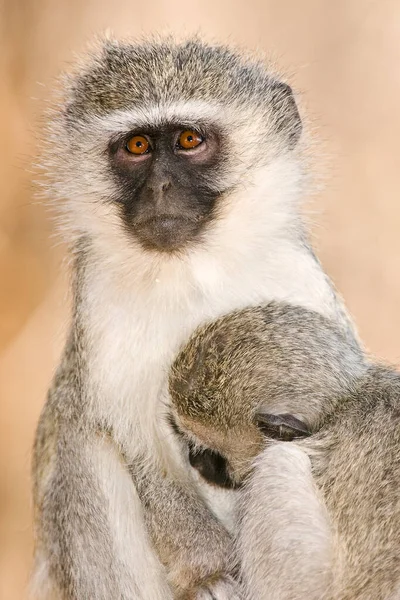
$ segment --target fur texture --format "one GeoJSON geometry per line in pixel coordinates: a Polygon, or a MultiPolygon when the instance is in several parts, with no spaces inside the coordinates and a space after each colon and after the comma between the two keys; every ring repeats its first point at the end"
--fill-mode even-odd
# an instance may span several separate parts
{"type": "Polygon", "coordinates": [[[307,439],[289,444],[274,444],[257,458],[254,474],[244,495],[241,513],[243,519],[238,541],[238,552],[241,560],[249,598],[255,599],[266,597],[261,590],[274,590],[268,598],[301,600],[315,597],[322,600],[393,600],[399,598],[400,572],[399,556],[400,552],[400,375],[387,368],[371,366],[350,394],[343,400],[319,432],[307,439]],[[261,490],[269,493],[263,497],[261,490]]]}
{"type": "MultiPolygon", "coordinates": [[[[181,481],[187,472],[179,447],[164,419],[163,408],[168,404],[167,373],[174,356],[196,327],[233,310],[271,300],[286,300],[328,316],[344,329],[351,327],[339,300],[308,245],[298,208],[305,181],[301,156],[300,121],[290,88],[270,73],[265,65],[224,48],[195,41],[178,44],[169,39],[154,42],[123,43],[107,40],[65,80],[63,99],[55,110],[47,136],[47,148],[44,166],[50,177],[48,192],[59,214],[60,227],[75,254],[74,310],[69,341],[39,424],[35,447],[34,468],[37,544],[36,573],[40,581],[38,598],[45,598],[47,587],[64,600],[79,600],[115,598],[165,599],[172,596],[167,586],[167,571],[151,549],[142,508],[130,472],[131,465],[181,481]],[[224,168],[209,185],[219,192],[218,207],[197,242],[170,254],[146,251],[125,228],[121,216],[121,192],[110,169],[109,148],[112,141],[139,127],[169,125],[188,127],[215,125],[224,133],[224,168]]],[[[212,498],[205,492],[211,509],[228,522],[231,513],[217,489],[212,498]]]]}
{"type": "Polygon", "coordinates": [[[333,585],[331,566],[333,547],[329,515],[312,476],[311,465],[308,456],[293,443],[277,442],[267,447],[258,457],[254,465],[254,474],[250,479],[241,498],[242,510],[241,524],[238,529],[237,548],[241,563],[246,599],[257,600],[267,598],[271,600],[326,600],[334,597],[329,594],[333,585]]]}
{"type": "Polygon", "coordinates": [[[266,306],[238,311],[196,331],[175,361],[171,372],[170,387],[175,427],[194,454],[199,453],[198,469],[205,449],[210,449],[224,460],[215,462],[218,468],[226,469],[229,480],[244,485],[238,493],[236,549],[242,575],[245,597],[252,600],[267,598],[273,600],[391,600],[398,597],[400,577],[400,375],[390,369],[374,365],[367,361],[351,334],[342,332],[330,319],[295,306],[272,303],[266,306]],[[278,413],[295,415],[308,426],[313,435],[287,443],[273,441],[263,436],[258,417],[278,413]]]}
{"type": "Polygon", "coordinates": [[[351,331],[341,331],[334,322],[319,314],[294,305],[272,302],[266,305],[234,312],[197,330],[172,365],[169,387],[175,421],[187,434],[193,443],[213,450],[227,458],[232,481],[238,484],[242,481],[252,460],[264,445],[265,438],[257,421],[265,415],[290,414],[303,422],[310,431],[316,431],[366,368],[364,356],[351,331]]]}

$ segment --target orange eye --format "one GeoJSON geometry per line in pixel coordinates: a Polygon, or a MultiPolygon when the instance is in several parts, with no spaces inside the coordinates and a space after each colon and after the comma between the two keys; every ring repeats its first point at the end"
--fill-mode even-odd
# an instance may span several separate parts
{"type": "Polygon", "coordinates": [[[137,155],[142,155],[148,152],[150,147],[149,141],[143,136],[137,135],[129,139],[126,145],[127,150],[131,153],[137,155]]]}
{"type": "Polygon", "coordinates": [[[188,130],[181,133],[178,140],[178,144],[182,149],[189,150],[195,148],[200,145],[203,141],[203,137],[196,132],[191,130],[188,130]]]}

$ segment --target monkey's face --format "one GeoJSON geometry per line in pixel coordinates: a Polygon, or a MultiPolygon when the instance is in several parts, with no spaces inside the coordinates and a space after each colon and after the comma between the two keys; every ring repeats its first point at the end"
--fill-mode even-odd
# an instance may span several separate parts
{"type": "Polygon", "coordinates": [[[157,43],[129,44],[107,41],[66,85],[66,99],[50,125],[46,166],[52,178],[51,199],[60,199],[60,213],[65,219],[68,236],[88,236],[108,259],[116,257],[120,264],[132,265],[130,259],[146,253],[146,264],[159,264],[158,257],[167,253],[177,257],[201,244],[218,257],[226,250],[253,259],[257,240],[263,241],[290,210],[302,177],[301,161],[294,151],[301,131],[301,123],[291,88],[267,71],[265,65],[224,48],[193,41],[177,44],[168,39],[157,43]]]}
{"type": "Polygon", "coordinates": [[[232,428],[224,427],[210,419],[208,425],[182,414],[178,415],[175,410],[170,416],[170,425],[187,450],[189,463],[208,483],[216,486],[235,489],[241,486],[251,472],[254,460],[265,447],[274,440],[287,442],[309,436],[311,432],[306,423],[289,414],[274,415],[268,413],[261,409],[252,420],[244,421],[238,426],[232,428]]]}
{"type": "Polygon", "coordinates": [[[222,191],[216,185],[224,166],[223,134],[215,127],[205,125],[188,128],[178,124],[161,127],[148,127],[119,136],[110,143],[109,150],[111,168],[117,189],[115,200],[119,208],[124,225],[129,234],[136,238],[145,249],[160,251],[178,250],[195,241],[201,234],[214,215],[222,191]]]}
{"type": "Polygon", "coordinates": [[[187,454],[188,461],[192,468],[196,470],[205,481],[213,486],[235,489],[240,487],[251,470],[253,460],[262,450],[265,445],[265,440],[261,430],[251,423],[231,429],[218,427],[215,423],[211,423],[207,426],[186,416],[178,415],[174,410],[169,417],[169,421],[175,434],[182,445],[183,452],[187,454]]]}

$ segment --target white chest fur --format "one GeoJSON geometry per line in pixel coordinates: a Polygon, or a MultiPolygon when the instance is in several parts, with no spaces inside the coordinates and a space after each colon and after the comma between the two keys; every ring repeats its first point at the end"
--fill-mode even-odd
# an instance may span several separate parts
{"type": "Polygon", "coordinates": [[[198,325],[235,309],[272,300],[285,301],[313,309],[333,318],[336,309],[335,295],[320,267],[309,252],[281,243],[279,252],[265,252],[250,264],[244,262],[239,269],[222,267],[218,257],[205,254],[193,255],[183,260],[176,260],[150,271],[133,285],[128,286],[121,282],[119,274],[111,269],[93,273],[87,287],[90,292],[86,297],[91,345],[89,371],[96,411],[100,410],[107,423],[119,432],[126,447],[131,448],[133,454],[142,441],[149,443],[154,439],[156,416],[163,410],[159,400],[166,397],[166,382],[169,365],[179,348],[198,325]]]}
{"type": "MultiPolygon", "coordinates": [[[[167,468],[173,470],[181,459],[177,444],[164,419],[168,402],[167,379],[170,365],[177,352],[197,326],[236,309],[273,300],[284,301],[303,306],[334,318],[338,309],[335,295],[328,280],[311,253],[302,247],[280,240],[279,250],[269,251],[267,245],[255,260],[242,254],[241,260],[229,261],[215,254],[195,253],[183,259],[151,265],[127,282],[126,273],[119,272],[118,265],[108,265],[108,269],[90,269],[84,304],[91,347],[89,353],[89,377],[94,414],[101,417],[116,434],[132,460],[138,455],[157,455],[167,468]]],[[[230,528],[234,519],[234,493],[226,494],[215,492],[210,496],[206,485],[203,491],[212,511],[230,528]]]]}

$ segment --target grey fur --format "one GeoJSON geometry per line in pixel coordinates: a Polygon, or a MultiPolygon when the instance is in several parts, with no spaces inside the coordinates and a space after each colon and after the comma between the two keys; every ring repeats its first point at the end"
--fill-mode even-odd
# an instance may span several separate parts
{"type": "Polygon", "coordinates": [[[130,466],[130,471],[137,488],[139,496],[143,504],[145,520],[154,546],[161,561],[166,568],[169,575],[169,580],[174,592],[174,598],[188,600],[195,597],[198,590],[207,587],[222,578],[229,575],[231,568],[231,558],[233,554],[233,542],[229,534],[210,512],[194,488],[187,479],[180,481],[161,476],[158,471],[135,464],[130,466]]]}
{"type": "Polygon", "coordinates": [[[299,444],[310,456],[315,481],[320,489],[338,539],[333,562],[333,570],[338,588],[333,598],[343,600],[394,600],[400,596],[400,374],[388,367],[372,365],[353,390],[340,404],[327,422],[315,436],[299,444]]]}
{"type": "Polygon", "coordinates": [[[306,439],[287,443],[275,442],[265,448],[255,462],[254,470],[244,490],[237,546],[247,590],[247,597],[256,600],[264,597],[264,590],[273,590],[267,599],[276,600],[396,600],[400,597],[400,491],[400,374],[386,367],[370,365],[366,372],[341,400],[318,432],[306,439]]]}
{"type": "Polygon", "coordinates": [[[109,40],[103,44],[101,52],[95,54],[90,66],[76,77],[69,89],[69,100],[65,109],[66,121],[71,128],[80,128],[89,117],[106,115],[113,111],[158,104],[164,102],[181,102],[187,100],[199,100],[213,103],[217,100],[223,105],[230,103],[247,108],[251,102],[255,109],[265,110],[266,121],[273,119],[273,125],[281,136],[284,131],[291,144],[295,143],[301,133],[301,123],[292,93],[288,85],[278,80],[267,71],[264,63],[234,52],[228,47],[217,45],[210,46],[196,39],[178,44],[173,38],[136,44],[126,43],[109,40]]]}
{"type": "Polygon", "coordinates": [[[70,600],[89,598],[104,600],[115,598],[122,600],[140,596],[139,587],[131,581],[125,565],[118,564],[110,552],[113,542],[113,536],[108,519],[108,499],[102,492],[93,456],[93,448],[98,444],[112,447],[123,470],[128,468],[123,464],[123,455],[108,432],[87,413],[88,393],[86,378],[86,358],[87,342],[80,311],[80,298],[87,247],[82,243],[76,265],[76,274],[74,283],[75,303],[73,326],[38,425],[33,454],[33,464],[35,523],[35,574],[32,588],[36,598],[70,600]],[[43,559],[47,565],[47,573],[42,573],[43,559]]]}
{"type": "Polygon", "coordinates": [[[352,333],[340,330],[334,323],[318,314],[295,306],[272,303],[265,306],[247,309],[230,314],[196,332],[173,364],[170,380],[170,392],[178,424],[196,434],[205,447],[213,449],[229,459],[233,480],[239,483],[248,469],[250,459],[257,455],[263,444],[264,437],[256,421],[257,414],[270,413],[288,413],[304,421],[311,431],[317,431],[327,415],[333,411],[339,399],[344,396],[365,368],[363,353],[352,333]]]}
{"type": "Polygon", "coordinates": [[[398,598],[400,586],[400,375],[388,368],[371,365],[364,357],[353,337],[338,330],[335,324],[301,308],[273,303],[263,307],[244,310],[225,317],[197,331],[175,361],[171,374],[170,387],[175,421],[184,437],[200,450],[206,447],[218,452],[225,458],[231,479],[236,482],[247,481],[241,496],[242,523],[238,531],[237,552],[243,563],[244,582],[248,584],[246,597],[256,600],[264,597],[279,600],[386,600],[398,598]],[[292,413],[308,424],[314,433],[309,437],[286,443],[265,440],[256,424],[257,413],[292,413]],[[275,466],[286,453],[289,461],[285,470],[275,466]]]}
{"type": "MultiPolygon", "coordinates": [[[[171,557],[157,557],[153,547],[170,535],[170,526],[161,507],[161,529],[157,532],[152,513],[156,496],[145,502],[156,490],[172,490],[173,509],[182,502],[182,517],[198,512],[201,531],[206,510],[186,470],[175,442],[157,420],[166,392],[166,374],[179,347],[198,325],[234,309],[277,297],[294,298],[331,316],[345,330],[352,328],[332,287],[308,247],[296,202],[304,181],[301,159],[297,154],[301,123],[292,91],[261,62],[219,46],[210,46],[197,40],[178,44],[169,39],[141,44],[106,41],[65,82],[62,100],[51,115],[44,166],[49,177],[48,194],[55,206],[67,241],[75,255],[74,309],[70,336],[38,427],[33,464],[36,528],[35,577],[39,600],[130,599],[163,600],[193,592],[193,583],[213,589],[212,576],[195,550],[198,540],[179,537],[171,552],[175,561],[171,572],[171,557]],[[164,127],[214,128],[219,133],[221,168],[201,172],[202,181],[214,200],[201,233],[190,247],[177,247],[167,256],[140,243],[135,235],[135,220],[130,212],[128,230],[120,207],[129,203],[132,210],[137,206],[137,180],[131,169],[123,185],[111,157],[115,145],[124,151],[124,140],[138,127],[152,128],[162,137],[164,127]],[[240,191],[245,197],[249,224],[244,228],[240,191]],[[187,578],[187,558],[190,564],[194,579],[187,578]],[[186,101],[190,104],[189,112],[180,112],[186,101]],[[217,277],[208,279],[209,268],[217,277]]],[[[207,544],[207,527],[201,543],[219,576],[226,559],[229,536],[210,514],[214,544],[207,544]]],[[[151,187],[141,200],[161,200],[151,187]]],[[[185,175],[183,167],[173,183],[177,189],[185,175]]],[[[175,199],[191,202],[194,197],[176,193],[175,199]]],[[[229,574],[225,580],[232,598],[232,580],[229,574]]],[[[174,205],[166,216],[176,216],[179,206],[174,205]]],[[[195,206],[191,219],[200,218],[195,206]]]]}

